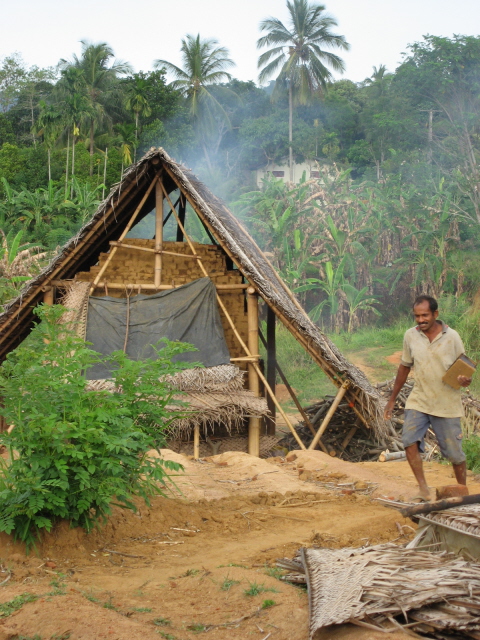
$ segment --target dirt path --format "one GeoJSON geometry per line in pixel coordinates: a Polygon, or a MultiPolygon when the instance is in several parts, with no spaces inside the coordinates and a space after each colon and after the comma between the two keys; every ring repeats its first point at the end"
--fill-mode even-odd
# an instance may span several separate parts
{"type": "MultiPolygon", "coordinates": [[[[208,630],[208,637],[229,640],[252,638],[278,640],[306,640],[308,636],[308,604],[305,590],[280,581],[273,562],[280,557],[291,557],[300,546],[313,544],[334,547],[382,542],[400,538],[397,523],[407,523],[397,512],[385,508],[360,491],[374,481],[377,494],[399,497],[414,490],[405,462],[349,464],[317,452],[299,452],[297,460],[291,463],[269,462],[240,453],[226,453],[198,463],[168,451],[164,453],[172,459],[180,459],[185,465],[185,475],[175,479],[183,497],[157,498],[149,509],[143,505],[137,514],[116,510],[105,527],[88,535],[64,524],[45,537],[36,555],[25,556],[22,548],[5,535],[0,536],[0,562],[13,573],[9,582],[0,588],[1,604],[27,593],[37,598],[3,619],[0,605],[0,640],[23,638],[90,640],[109,638],[121,640],[146,640],[162,637],[168,640],[194,640],[208,630]],[[355,482],[360,489],[354,493],[340,487],[328,490],[325,486],[355,482]]],[[[348,625],[320,633],[319,640],[376,639],[377,634],[348,625]]],[[[429,462],[426,469],[432,485],[451,483],[449,467],[429,462]]],[[[480,484],[470,488],[480,492],[480,484]]]]}

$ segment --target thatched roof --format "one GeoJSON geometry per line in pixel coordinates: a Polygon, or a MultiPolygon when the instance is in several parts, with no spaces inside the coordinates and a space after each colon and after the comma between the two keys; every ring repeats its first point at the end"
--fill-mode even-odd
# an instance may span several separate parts
{"type": "MultiPolygon", "coordinates": [[[[110,249],[109,241],[118,239],[128,222],[133,211],[156,175],[161,171],[163,184],[169,193],[179,188],[222,248],[229,254],[243,275],[337,386],[348,379],[352,385],[346,396],[377,430],[384,433],[386,428],[379,413],[382,402],[376,389],[372,387],[363,373],[348,361],[328,338],[311,320],[244,227],[239,222],[222,201],[218,198],[188,170],[174,161],[162,148],[150,150],[142,159],[127,169],[121,182],[114,187],[88,223],[64,247],[45,269],[24,287],[19,296],[9,304],[0,316],[0,361],[29,334],[34,317],[31,309],[43,299],[43,290],[52,280],[73,278],[77,272],[86,270],[97,263],[99,254],[110,249]]],[[[145,216],[154,206],[154,191],[142,210],[145,216]]]]}

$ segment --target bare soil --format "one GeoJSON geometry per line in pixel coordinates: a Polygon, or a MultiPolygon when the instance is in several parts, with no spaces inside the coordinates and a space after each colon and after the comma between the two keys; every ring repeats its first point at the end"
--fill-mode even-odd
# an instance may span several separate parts
{"type": "MultiPolygon", "coordinates": [[[[308,636],[308,603],[306,590],[280,581],[274,569],[276,558],[293,556],[299,547],[315,545],[337,547],[407,540],[397,525],[413,524],[372,499],[380,495],[407,499],[416,489],[406,462],[349,464],[317,452],[296,452],[297,460],[287,464],[279,458],[266,461],[239,452],[227,453],[197,462],[166,450],[164,456],[184,463],[185,473],[175,478],[177,487],[170,498],[155,498],[150,508],[140,504],[137,514],[115,509],[106,526],[89,534],[62,523],[40,541],[36,552],[27,556],[23,547],[6,535],[0,535],[0,557],[2,566],[11,572],[11,579],[0,588],[0,603],[6,603],[25,592],[38,597],[3,619],[0,605],[0,640],[33,639],[36,635],[43,640],[94,640],[106,638],[114,640],[146,640],[163,637],[167,640],[193,640],[208,632],[208,638],[231,640],[250,638],[278,640],[306,640],[308,636]],[[357,482],[352,490],[348,482],[357,482]]],[[[317,640],[375,640],[385,635],[349,625],[323,630],[317,640]]],[[[451,467],[427,462],[426,469],[432,487],[451,484],[451,467]]],[[[470,492],[480,492],[480,483],[471,483],[470,492]]],[[[391,640],[404,639],[404,634],[390,633],[391,640]]],[[[8,575],[0,572],[0,582],[8,575]]]]}

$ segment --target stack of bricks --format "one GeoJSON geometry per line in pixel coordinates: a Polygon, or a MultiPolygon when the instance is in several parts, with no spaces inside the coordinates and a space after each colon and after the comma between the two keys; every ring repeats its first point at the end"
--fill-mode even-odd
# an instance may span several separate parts
{"type": "MultiPolygon", "coordinates": [[[[100,280],[107,283],[108,295],[114,297],[126,297],[126,291],[108,288],[108,284],[116,284],[133,285],[154,283],[154,265],[155,257],[153,253],[119,247],[100,280]]],[[[194,243],[195,249],[214,284],[240,284],[243,278],[238,270],[227,270],[225,254],[219,246],[194,243]]],[[[185,284],[204,276],[196,258],[175,256],[162,254],[162,284],[177,286],[185,284]]],[[[247,342],[248,329],[244,290],[239,289],[234,291],[219,291],[222,300],[243,340],[247,342]]],[[[224,315],[220,310],[226,341],[232,358],[245,355],[224,315]]],[[[77,280],[92,282],[110,254],[102,253],[99,258],[99,263],[87,272],[79,272],[76,276],[77,280]]],[[[192,256],[188,243],[178,242],[163,242],[163,250],[192,256]]],[[[126,244],[154,248],[155,241],[144,239],[126,239],[126,244]]],[[[104,295],[104,289],[97,289],[94,295],[104,295]]],[[[155,291],[142,290],[145,295],[155,291]]],[[[240,367],[245,370],[243,362],[240,367]]]]}

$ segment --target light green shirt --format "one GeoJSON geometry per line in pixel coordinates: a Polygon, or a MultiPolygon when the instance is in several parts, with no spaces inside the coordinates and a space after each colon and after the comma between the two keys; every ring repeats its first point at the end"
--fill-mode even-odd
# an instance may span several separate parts
{"type": "Polygon", "coordinates": [[[406,409],[412,409],[439,417],[460,417],[464,415],[461,397],[461,390],[456,390],[442,381],[444,374],[457,358],[465,352],[462,341],[457,332],[446,325],[442,322],[442,332],[438,334],[432,342],[419,328],[414,327],[405,332],[401,364],[414,368],[414,386],[405,406],[406,409]]]}

